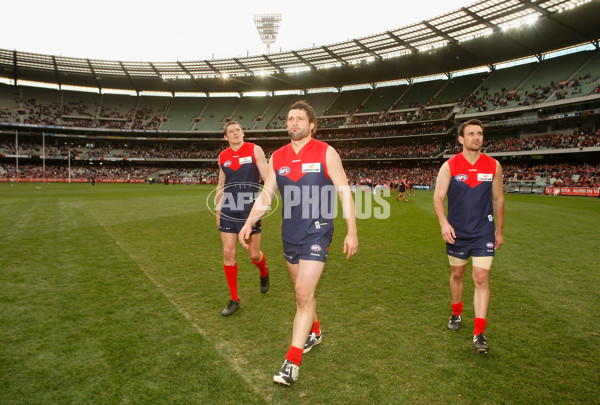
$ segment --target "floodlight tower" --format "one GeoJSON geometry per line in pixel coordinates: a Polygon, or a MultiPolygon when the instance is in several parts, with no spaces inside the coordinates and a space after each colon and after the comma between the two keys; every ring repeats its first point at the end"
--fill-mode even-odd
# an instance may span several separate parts
{"type": "Polygon", "coordinates": [[[254,22],[263,43],[267,44],[267,54],[270,53],[270,49],[271,44],[275,43],[278,32],[282,18],[282,14],[279,13],[275,14],[254,14],[254,22]]]}

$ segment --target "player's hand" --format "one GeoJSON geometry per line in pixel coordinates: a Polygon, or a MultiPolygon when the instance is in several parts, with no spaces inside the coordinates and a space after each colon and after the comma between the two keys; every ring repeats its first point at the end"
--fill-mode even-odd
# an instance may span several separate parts
{"type": "Polygon", "coordinates": [[[216,211],[216,221],[217,229],[220,225],[220,211],[216,211]]]}
{"type": "Polygon", "coordinates": [[[497,232],[495,235],[495,250],[499,249],[502,246],[503,242],[503,234],[497,232]]]}
{"type": "Polygon", "coordinates": [[[452,226],[448,223],[444,225],[443,225],[441,229],[441,234],[443,239],[446,243],[453,244],[455,243],[456,234],[452,226]]]}
{"type": "Polygon", "coordinates": [[[351,233],[353,234],[348,233],[350,234],[347,234],[344,240],[344,246],[343,253],[347,253],[346,259],[348,259],[352,256],[357,252],[358,244],[358,239],[356,233],[351,233]]]}
{"type": "Polygon", "coordinates": [[[244,248],[248,249],[249,245],[248,240],[251,235],[252,230],[250,226],[248,225],[244,225],[244,226],[239,233],[238,236],[240,243],[244,248]]]}

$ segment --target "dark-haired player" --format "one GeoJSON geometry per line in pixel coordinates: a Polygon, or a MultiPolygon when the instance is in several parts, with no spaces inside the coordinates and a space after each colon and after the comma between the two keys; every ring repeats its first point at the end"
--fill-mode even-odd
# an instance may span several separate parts
{"type": "Polygon", "coordinates": [[[344,240],[344,250],[347,259],[356,253],[358,245],[354,203],[340,157],[332,147],[312,137],[316,130],[316,116],[311,106],[303,101],[293,103],[288,113],[287,126],[291,143],[274,152],[270,161],[268,175],[262,193],[256,202],[244,227],[239,234],[240,243],[247,246],[246,238],[250,235],[254,222],[266,212],[277,189],[282,193],[283,205],[282,238],[285,258],[295,289],[297,309],[293,325],[292,341],[283,365],[273,379],[275,383],[290,386],[297,380],[302,356],[321,342],[322,335],[316,312],[315,291],[324,268],[333,232],[333,217],[336,192],[340,198],[344,217],[347,225],[347,234],[344,240]]]}
{"type": "Polygon", "coordinates": [[[501,165],[494,159],[482,153],[483,137],[483,123],[478,120],[470,120],[460,125],[458,141],[463,145],[463,151],[443,164],[438,175],[433,201],[434,209],[439,221],[442,237],[446,243],[446,248],[451,268],[450,284],[453,313],[448,322],[447,328],[455,331],[461,327],[463,305],[462,301],[463,281],[468,258],[472,256],[472,274],[475,286],[474,297],[474,308],[475,312],[473,345],[477,352],[487,353],[489,348],[485,335],[486,319],[489,300],[489,273],[495,252],[503,243],[504,203],[501,165]],[[444,199],[448,196],[448,215],[445,214],[444,199]]]}

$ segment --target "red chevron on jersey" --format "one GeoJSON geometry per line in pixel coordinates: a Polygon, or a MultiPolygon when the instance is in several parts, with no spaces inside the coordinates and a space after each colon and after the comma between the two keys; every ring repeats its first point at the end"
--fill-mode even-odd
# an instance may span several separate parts
{"type": "Polygon", "coordinates": [[[494,234],[492,194],[493,182],[497,168],[497,160],[482,153],[476,163],[471,165],[461,152],[448,160],[451,177],[447,193],[448,201],[448,220],[454,229],[457,238],[472,238],[494,234]]]}
{"type": "Polygon", "coordinates": [[[276,151],[273,155],[274,169],[280,176],[283,176],[296,183],[307,173],[320,173],[322,170],[325,177],[329,178],[326,168],[325,153],[328,146],[326,143],[312,139],[297,153],[294,151],[291,144],[289,144],[276,151]]]}
{"type": "Polygon", "coordinates": [[[462,152],[448,161],[450,168],[451,175],[455,181],[464,183],[470,187],[473,188],[485,182],[492,182],[496,171],[496,160],[484,154],[481,155],[477,162],[473,165],[467,161],[462,152]]]}
{"type": "Polygon", "coordinates": [[[236,152],[230,147],[223,151],[219,156],[219,164],[224,168],[228,168],[232,170],[237,171],[242,165],[246,164],[250,164],[254,162],[254,144],[252,143],[245,142],[236,152]]]}

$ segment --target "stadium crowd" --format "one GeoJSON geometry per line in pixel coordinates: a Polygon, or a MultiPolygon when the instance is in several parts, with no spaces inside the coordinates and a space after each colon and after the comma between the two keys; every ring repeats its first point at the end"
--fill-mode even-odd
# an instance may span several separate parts
{"type": "Polygon", "coordinates": [[[426,123],[421,123],[423,124],[403,127],[399,127],[382,130],[378,129],[351,131],[334,131],[336,132],[320,131],[316,133],[316,138],[325,141],[329,139],[351,139],[364,138],[387,137],[407,136],[416,135],[431,135],[435,134],[448,133],[452,127],[444,124],[426,123]]]}
{"type": "Polygon", "coordinates": [[[595,166],[587,164],[551,164],[536,165],[529,167],[521,165],[512,164],[504,165],[504,181],[528,181],[542,183],[549,186],[562,187],[591,187],[596,188],[600,187],[600,164],[595,166]]]}
{"type": "Polygon", "coordinates": [[[412,145],[401,145],[387,146],[381,145],[373,146],[369,146],[338,148],[337,150],[339,155],[344,159],[362,159],[385,158],[400,158],[423,157],[430,157],[435,155],[439,155],[443,152],[444,148],[440,143],[434,143],[436,144],[412,145]]]}
{"type": "Polygon", "coordinates": [[[45,103],[41,102],[35,98],[27,98],[18,103],[21,107],[12,112],[6,107],[0,106],[0,121],[48,126],[60,126],[86,128],[127,129],[133,130],[144,129],[157,129],[164,118],[151,108],[139,108],[133,107],[126,111],[122,110],[115,106],[101,106],[98,112],[98,105],[87,103],[83,100],[71,101],[61,104],[56,101],[45,103]]]}
{"type": "MultiPolygon", "coordinates": [[[[216,159],[223,146],[204,148],[196,143],[177,143],[121,144],[107,145],[101,144],[93,145],[64,145],[56,146],[46,145],[43,152],[41,144],[30,142],[19,142],[19,154],[35,157],[43,155],[47,157],[67,157],[70,152],[71,157],[76,159],[103,158],[112,158],[129,159],[133,158],[156,159],[216,159]]],[[[564,134],[536,135],[487,140],[484,144],[484,153],[503,152],[532,151],[546,149],[558,149],[600,147],[600,130],[593,132],[584,132],[568,135],[564,134]]],[[[462,147],[453,143],[439,142],[405,145],[389,145],[379,141],[376,145],[364,146],[336,142],[332,143],[342,158],[349,159],[434,157],[445,151],[452,153],[459,153],[462,147]]],[[[17,153],[13,142],[0,143],[0,154],[6,154],[11,155],[17,153]]],[[[268,156],[281,145],[262,147],[268,156]]],[[[318,133],[321,140],[327,141],[330,134],[326,133],[318,133]]],[[[387,131],[374,131],[365,133],[381,135],[388,133],[387,131]]],[[[334,135],[342,137],[345,133],[334,135]]]]}
{"type": "Polygon", "coordinates": [[[0,178],[14,178],[38,180],[49,179],[84,179],[88,181],[92,179],[99,181],[103,180],[114,181],[142,180],[146,182],[155,180],[162,181],[168,178],[171,183],[181,183],[188,179],[192,179],[196,182],[208,184],[216,184],[218,179],[218,169],[202,167],[204,168],[187,169],[151,167],[124,167],[112,165],[80,166],[72,166],[70,174],[68,166],[54,165],[46,165],[44,170],[44,166],[35,164],[19,164],[19,173],[16,177],[16,164],[2,163],[0,167],[0,178]]]}
{"type": "MultiPolygon", "coordinates": [[[[575,148],[582,149],[588,147],[596,147],[600,146],[600,130],[593,132],[588,132],[576,133],[569,135],[565,134],[537,135],[506,138],[498,140],[485,140],[483,149],[485,153],[504,152],[531,151],[545,149],[564,149],[575,148]]],[[[456,145],[451,148],[452,153],[457,153],[462,149],[462,145],[456,145]]]]}
{"type": "MultiPolygon", "coordinates": [[[[218,179],[218,168],[210,166],[191,169],[137,166],[97,165],[91,166],[78,165],[71,167],[71,178],[90,179],[124,180],[131,179],[147,181],[151,178],[160,179],[168,178],[170,182],[181,183],[187,178],[200,183],[215,184],[218,179]]],[[[528,181],[538,185],[574,187],[600,187],[600,164],[595,166],[587,164],[570,164],[562,163],[529,166],[518,164],[503,164],[504,176],[504,181],[528,181]]],[[[379,186],[388,186],[404,177],[417,186],[434,187],[439,167],[435,165],[423,165],[410,168],[397,167],[389,168],[371,167],[347,167],[346,172],[350,184],[372,187],[379,186]]],[[[38,179],[69,179],[68,165],[46,165],[44,174],[42,165],[34,164],[19,164],[19,178],[38,179]]],[[[0,178],[16,178],[16,165],[12,163],[1,163],[0,168],[0,178]]]]}
{"type": "MultiPolygon", "coordinates": [[[[507,106],[511,101],[518,106],[525,106],[537,104],[549,100],[553,94],[558,99],[564,99],[570,97],[574,97],[583,94],[581,83],[588,83],[595,80],[589,73],[582,77],[558,82],[551,81],[545,84],[536,84],[532,85],[531,89],[508,90],[504,87],[498,92],[490,93],[489,88],[483,86],[478,90],[468,96],[462,106],[464,112],[471,110],[481,112],[507,106]]],[[[600,89],[600,85],[591,92],[598,93],[600,89]]]]}

